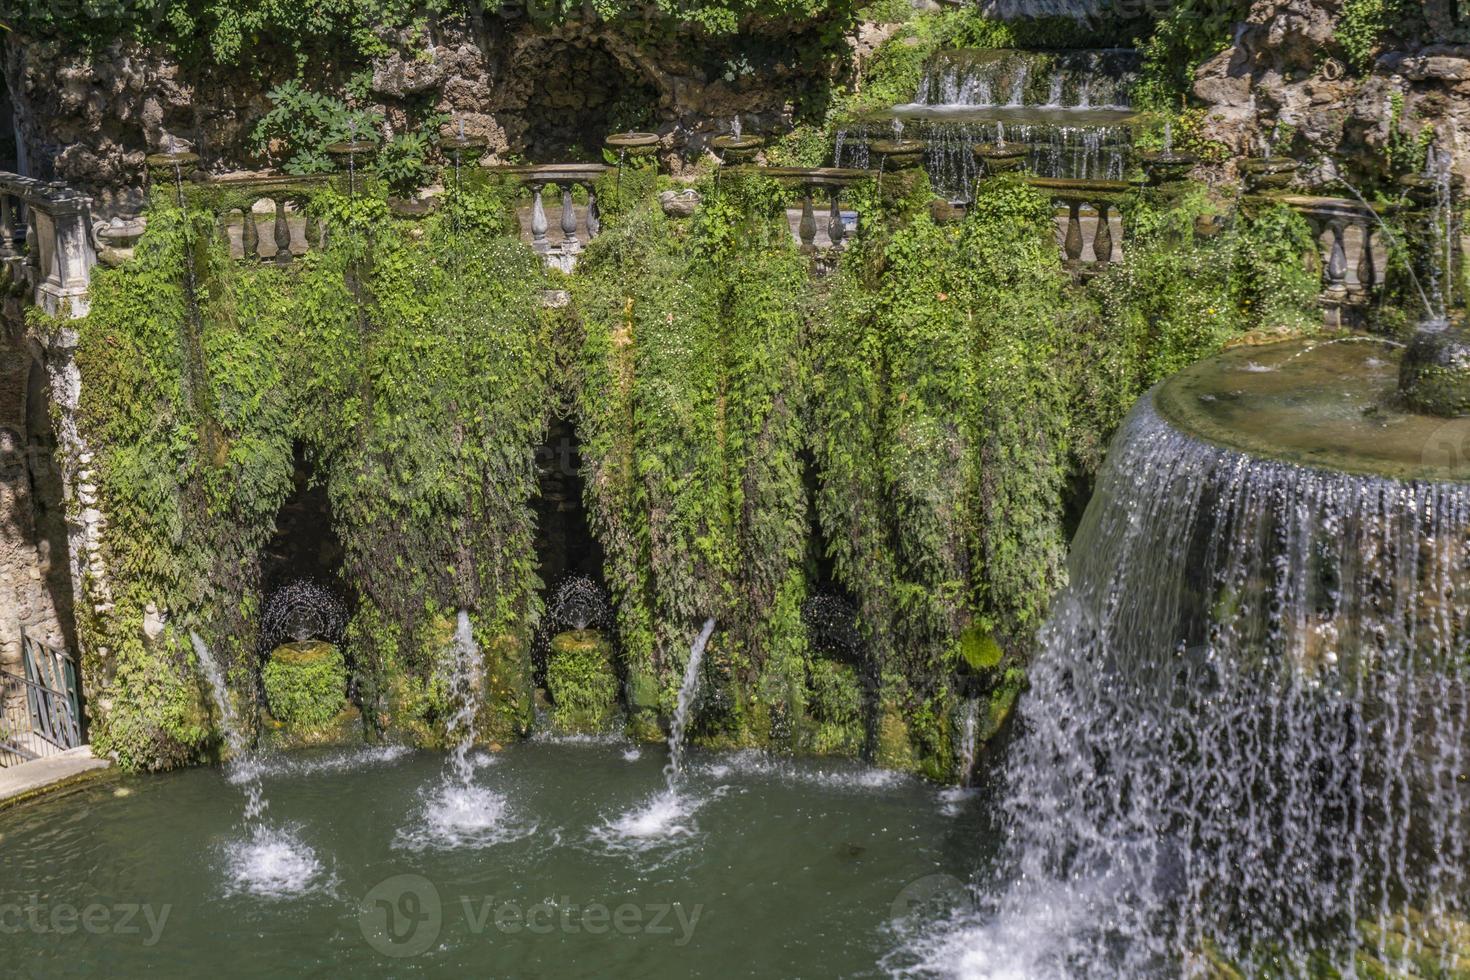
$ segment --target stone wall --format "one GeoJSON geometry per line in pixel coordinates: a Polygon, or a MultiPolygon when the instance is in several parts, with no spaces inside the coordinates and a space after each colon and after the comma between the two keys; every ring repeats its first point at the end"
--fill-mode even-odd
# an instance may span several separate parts
{"type": "MultiPolygon", "coordinates": [[[[1280,142],[1275,151],[1313,162],[1327,154],[1353,179],[1366,180],[1383,173],[1390,136],[1390,105],[1395,92],[1403,97],[1403,129],[1413,132],[1424,124],[1434,128],[1438,145],[1453,151],[1456,172],[1470,176],[1470,44],[1443,43],[1460,37],[1468,28],[1458,22],[1450,0],[1424,0],[1430,41],[1380,53],[1370,71],[1358,77],[1331,53],[1337,49],[1333,36],[1343,12],[1344,0],[1255,0],[1231,47],[1201,67],[1193,90],[1209,107],[1205,134],[1225,144],[1236,156],[1260,156],[1274,137],[1280,142]]],[[[1321,167],[1314,177],[1326,178],[1321,167]]]]}
{"type": "MultiPolygon", "coordinates": [[[[402,132],[424,109],[452,114],[450,126],[489,139],[488,162],[546,158],[577,144],[596,154],[607,131],[634,123],[664,136],[665,163],[676,171],[701,153],[709,137],[727,130],[738,115],[746,132],[782,132],[804,100],[826,91],[847,67],[846,46],[824,34],[820,23],[763,25],[756,33],[727,38],[699,36],[684,28],[639,21],[568,23],[553,27],[489,16],[462,23],[431,25],[426,33],[385,38],[392,52],[370,64],[372,82],[365,106],[384,113],[389,129],[402,132]]],[[[258,77],[246,71],[183,67],[166,54],[122,39],[91,55],[61,40],[30,38],[4,32],[0,55],[29,169],[37,175],[62,179],[93,194],[99,214],[136,207],[135,190],[144,180],[144,158],[170,134],[195,143],[206,170],[223,171],[268,166],[275,162],[252,146],[251,129],[271,105],[265,93],[282,78],[258,77]]]]}
{"type": "Polygon", "coordinates": [[[50,644],[76,650],[71,603],[71,579],[61,480],[55,457],[55,443],[48,415],[47,376],[30,345],[0,319],[0,668],[20,673],[22,629],[50,644]]]}

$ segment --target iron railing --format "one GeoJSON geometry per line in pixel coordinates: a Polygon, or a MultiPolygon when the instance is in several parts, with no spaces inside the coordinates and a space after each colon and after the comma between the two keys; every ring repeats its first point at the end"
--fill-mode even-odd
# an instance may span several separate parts
{"type": "Polygon", "coordinates": [[[82,745],[81,719],[75,662],[66,652],[50,646],[22,631],[22,674],[0,670],[0,768],[60,753],[82,745]]]}

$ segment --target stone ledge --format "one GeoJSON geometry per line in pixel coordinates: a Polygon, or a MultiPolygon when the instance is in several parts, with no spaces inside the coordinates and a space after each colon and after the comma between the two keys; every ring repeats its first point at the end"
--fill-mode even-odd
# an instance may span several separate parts
{"type": "Polygon", "coordinates": [[[88,744],[55,755],[0,769],[0,810],[63,788],[79,781],[100,774],[112,765],[111,760],[95,758],[88,744]]]}

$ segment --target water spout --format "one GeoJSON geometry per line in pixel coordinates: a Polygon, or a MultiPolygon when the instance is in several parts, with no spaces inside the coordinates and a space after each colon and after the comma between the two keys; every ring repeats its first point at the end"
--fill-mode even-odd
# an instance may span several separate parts
{"type": "Polygon", "coordinates": [[[469,754],[475,743],[475,723],[482,701],[481,688],[483,669],[483,657],[474,635],[468,612],[462,608],[457,615],[457,623],[453,641],[453,663],[450,678],[450,694],[457,706],[447,723],[448,734],[458,738],[450,755],[450,771],[458,782],[466,788],[470,785],[473,769],[469,761],[469,754]]]}
{"type": "Polygon", "coordinates": [[[665,769],[665,775],[670,792],[674,791],[681,774],[685,736],[691,710],[698,685],[699,673],[706,647],[716,625],[715,618],[708,618],[692,647],[679,693],[669,738],[670,760],[665,769]]]}

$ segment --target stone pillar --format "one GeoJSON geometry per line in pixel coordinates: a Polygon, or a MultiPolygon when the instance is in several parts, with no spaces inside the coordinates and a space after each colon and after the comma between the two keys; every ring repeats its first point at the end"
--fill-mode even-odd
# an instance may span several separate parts
{"type": "Polygon", "coordinates": [[[40,279],[36,286],[35,302],[53,316],[67,309],[72,317],[86,316],[89,306],[88,293],[91,268],[96,264],[96,255],[90,232],[90,198],[59,188],[43,208],[32,208],[37,238],[40,279]]]}

